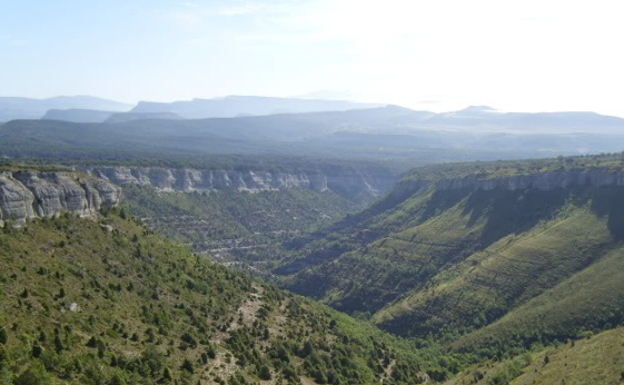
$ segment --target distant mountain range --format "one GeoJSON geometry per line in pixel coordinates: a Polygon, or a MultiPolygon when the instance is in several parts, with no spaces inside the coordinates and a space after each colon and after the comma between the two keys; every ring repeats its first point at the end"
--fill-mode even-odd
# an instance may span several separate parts
{"type": "Polygon", "coordinates": [[[70,109],[80,109],[99,110],[119,112],[125,112],[131,109],[132,105],[90,96],[59,96],[46,99],[37,99],[14,97],[0,97],[0,121],[7,121],[17,119],[41,119],[50,109],[59,109],[63,110],[70,109]]]}
{"type": "Polygon", "coordinates": [[[135,120],[154,119],[185,119],[174,113],[167,112],[145,113],[123,112],[107,111],[83,109],[51,109],[41,118],[44,120],[58,120],[79,123],[117,123],[135,120]]]}
{"type": "MultiPolygon", "coordinates": [[[[257,116],[277,115],[281,117],[267,119],[297,121],[303,124],[314,122],[332,130],[392,134],[413,134],[414,130],[465,132],[472,134],[499,132],[522,134],[555,134],[594,133],[619,135],[624,133],[624,119],[590,112],[548,112],[538,113],[504,112],[485,106],[472,106],[459,111],[436,113],[428,111],[417,111],[401,107],[333,100],[247,96],[231,96],[209,99],[197,99],[164,103],[141,101],[136,106],[88,96],[58,97],[48,99],[0,98],[0,121],[19,119],[37,119],[60,120],[79,123],[115,123],[146,119],[176,119],[243,118],[257,116]]],[[[300,128],[290,126],[288,130],[289,137],[300,128]]],[[[264,137],[266,132],[255,132],[264,137]]]]}
{"type": "Polygon", "coordinates": [[[283,114],[232,118],[183,119],[171,112],[109,114],[104,123],[75,123],[56,120],[14,120],[0,126],[0,155],[11,157],[35,156],[40,157],[83,157],[138,156],[139,152],[147,151],[158,157],[164,154],[251,154],[296,155],[359,159],[418,159],[426,163],[446,161],[507,159],[621,151],[624,147],[624,119],[604,116],[593,113],[546,113],[540,114],[502,113],[481,107],[450,113],[438,114],[425,111],[417,111],[395,106],[357,110],[283,114]]]}
{"type": "MultiPolygon", "coordinates": [[[[473,106],[459,111],[440,113],[413,110],[398,106],[367,108],[371,105],[339,101],[234,96],[217,99],[167,103],[141,103],[127,113],[114,110],[126,105],[89,97],[59,98],[48,100],[47,104],[56,106],[42,116],[42,120],[14,120],[0,126],[0,155],[12,157],[35,156],[73,157],[78,156],[98,156],[110,157],[112,151],[118,156],[138,156],[137,151],[149,151],[160,157],[164,152],[180,154],[252,154],[297,155],[359,159],[419,159],[426,163],[446,161],[506,159],[623,151],[624,147],[624,119],[590,112],[558,112],[536,113],[503,112],[484,106],[473,106]],[[114,108],[57,108],[80,103],[114,108]],[[195,116],[234,116],[190,120],[195,116]],[[326,110],[309,112],[292,112],[316,108],[326,110]],[[282,114],[270,114],[276,111],[290,111],[282,114]]],[[[8,111],[16,115],[17,108],[3,111],[8,111]]]]}
{"type": "Polygon", "coordinates": [[[228,96],[223,98],[205,99],[194,99],[190,101],[178,101],[170,103],[163,103],[142,101],[131,111],[137,113],[153,113],[172,112],[189,119],[200,119],[218,117],[234,117],[281,114],[288,113],[301,113],[323,111],[340,111],[369,108],[382,107],[383,104],[360,103],[340,100],[323,100],[288,98],[248,96],[228,96]]]}
{"type": "Polygon", "coordinates": [[[49,104],[39,103],[37,110],[23,108],[17,109],[15,99],[23,100],[22,105],[27,106],[33,105],[37,102],[45,102],[31,99],[7,98],[5,105],[0,98],[0,121],[6,121],[16,119],[36,119],[61,120],[82,123],[101,123],[106,121],[115,113],[128,111],[133,115],[117,116],[112,121],[144,119],[192,119],[223,118],[257,116],[291,113],[302,113],[328,111],[343,111],[357,109],[368,109],[385,106],[381,104],[361,103],[338,100],[326,100],[291,98],[283,98],[248,96],[228,96],[223,98],[205,99],[195,99],[188,101],[177,101],[170,103],[165,103],[142,101],[134,107],[120,103],[116,105],[79,103],[77,99],[73,104],[49,104]]]}
{"type": "Polygon", "coordinates": [[[559,133],[605,131],[612,133],[624,133],[624,119],[616,117],[601,115],[594,112],[548,112],[536,113],[502,112],[486,106],[472,106],[459,111],[436,114],[425,120],[424,125],[432,127],[459,128],[474,130],[478,129],[483,131],[504,129],[508,130],[534,132],[538,130],[542,132],[559,133]]]}

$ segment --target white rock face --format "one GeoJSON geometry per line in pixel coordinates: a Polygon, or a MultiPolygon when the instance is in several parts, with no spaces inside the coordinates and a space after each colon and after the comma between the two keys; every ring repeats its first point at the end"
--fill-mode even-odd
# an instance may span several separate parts
{"type": "Polygon", "coordinates": [[[65,211],[83,217],[95,217],[102,207],[118,205],[121,197],[121,189],[113,184],[90,176],[67,172],[46,172],[30,171],[0,171],[0,226],[4,226],[5,221],[10,220],[17,224],[23,224],[25,220],[34,218],[53,217],[65,211]]]}
{"type": "Polygon", "coordinates": [[[376,197],[386,192],[392,188],[395,182],[395,177],[389,174],[377,175],[373,174],[355,173],[347,175],[327,175],[319,172],[293,173],[245,170],[203,170],[183,168],[177,169],[172,169],[153,167],[97,167],[83,170],[100,178],[118,185],[131,184],[150,185],[162,191],[207,192],[228,189],[234,189],[253,192],[294,188],[305,188],[320,192],[330,190],[342,195],[357,194],[363,193],[376,197]]]}
{"type": "Polygon", "coordinates": [[[614,186],[624,186],[624,172],[601,167],[594,167],[585,169],[573,169],[561,171],[556,171],[498,178],[488,178],[477,175],[459,178],[444,179],[435,181],[417,180],[409,180],[400,182],[395,194],[410,194],[433,184],[438,191],[466,189],[479,189],[486,190],[501,189],[514,191],[515,190],[534,189],[546,191],[574,186],[589,186],[593,187],[614,186]]]}

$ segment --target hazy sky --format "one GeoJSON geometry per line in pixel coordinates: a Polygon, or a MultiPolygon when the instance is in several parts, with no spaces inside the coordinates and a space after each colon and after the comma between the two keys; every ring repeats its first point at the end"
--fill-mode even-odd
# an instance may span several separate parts
{"type": "Polygon", "coordinates": [[[446,110],[473,104],[485,104],[505,110],[589,110],[624,116],[624,1],[620,0],[432,0],[428,1],[408,0],[225,0],[203,1],[145,0],[0,0],[0,95],[36,97],[87,94],[125,101],[149,100],[166,101],[233,94],[283,96],[311,94],[399,104],[415,108],[446,110]]]}

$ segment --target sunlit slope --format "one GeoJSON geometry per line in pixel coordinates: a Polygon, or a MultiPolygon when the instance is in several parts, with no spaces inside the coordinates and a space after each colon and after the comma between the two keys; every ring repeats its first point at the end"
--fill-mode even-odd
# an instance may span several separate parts
{"type": "Polygon", "coordinates": [[[506,236],[483,250],[473,254],[459,263],[442,270],[427,282],[427,287],[410,292],[407,297],[378,313],[374,319],[384,327],[402,334],[422,335],[447,331],[451,332],[458,331],[463,332],[489,324],[511,310],[599,260],[616,244],[608,228],[606,218],[601,218],[586,207],[567,207],[567,212],[560,213],[555,219],[541,222],[526,232],[506,236]]]}
{"type": "Polygon", "coordinates": [[[564,280],[557,285],[516,308],[499,320],[459,339],[454,345],[459,350],[491,353],[505,346],[527,347],[534,343],[542,342],[547,343],[555,339],[578,338],[602,330],[621,325],[624,319],[624,281],[622,277],[624,270],[624,247],[620,246],[600,255],[600,259],[585,269],[564,280]]]}
{"type": "Polygon", "coordinates": [[[299,383],[300,379],[322,383],[404,383],[428,367],[407,344],[383,333],[371,326],[207,261],[190,253],[186,248],[161,239],[116,209],[98,222],[64,215],[60,219],[30,222],[25,228],[0,230],[0,370],[0,384],[188,384],[299,383]]]}
{"type": "Polygon", "coordinates": [[[558,346],[527,353],[519,357],[464,369],[459,375],[444,383],[446,385],[465,385],[469,384],[482,385],[502,384],[519,385],[557,385],[561,384],[574,385],[619,384],[624,380],[623,370],[624,364],[624,328],[619,327],[591,337],[561,344],[558,346]]]}
{"type": "Polygon", "coordinates": [[[299,269],[284,279],[285,286],[295,291],[313,296],[341,310],[367,313],[377,325],[396,334],[424,338],[428,336],[457,341],[453,346],[459,350],[496,354],[497,346],[525,348],[536,342],[575,337],[588,331],[607,329],[620,323],[624,316],[620,309],[624,305],[615,293],[619,288],[616,284],[624,272],[616,263],[624,236],[624,188],[615,182],[620,177],[615,162],[604,168],[564,168],[565,159],[523,168],[493,168],[473,174],[466,168],[458,170],[454,180],[445,169],[409,191],[395,191],[375,206],[345,221],[327,237],[308,241],[300,254],[285,262],[299,269]],[[337,252],[321,254],[322,245],[331,245],[337,252]],[[613,274],[612,279],[606,279],[593,268],[613,274]],[[566,303],[570,311],[564,311],[561,303],[566,303]],[[557,300],[547,299],[556,293],[557,300]]]}

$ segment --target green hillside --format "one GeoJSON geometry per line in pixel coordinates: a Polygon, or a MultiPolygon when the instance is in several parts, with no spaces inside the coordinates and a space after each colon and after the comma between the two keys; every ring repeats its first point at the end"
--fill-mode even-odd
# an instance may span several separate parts
{"type": "Polygon", "coordinates": [[[481,385],[550,385],[621,384],[624,380],[624,348],[624,328],[621,327],[604,332],[592,337],[563,343],[544,349],[539,349],[526,353],[519,357],[465,368],[461,373],[443,384],[448,385],[466,385],[470,384],[481,385]]]}
{"type": "Polygon", "coordinates": [[[448,179],[483,181],[519,176],[560,179],[557,173],[572,172],[575,178],[593,173],[599,178],[622,169],[621,156],[605,156],[521,162],[519,166],[505,162],[433,167],[416,171],[402,183],[424,180],[423,187],[395,192],[371,207],[307,238],[299,240],[300,251],[294,250],[275,271],[285,275],[283,285],[296,292],[317,298],[337,309],[366,316],[383,329],[401,335],[424,339],[433,338],[456,350],[491,357],[524,351],[534,344],[547,344],[614,327],[624,321],[624,302],[621,260],[624,232],[624,187],[612,185],[598,186],[573,183],[565,187],[508,189],[498,187],[483,189],[465,183],[456,188],[442,188],[448,179]]]}
{"type": "Polygon", "coordinates": [[[413,383],[419,372],[450,373],[457,365],[448,360],[438,362],[435,355],[419,353],[409,344],[381,332],[371,326],[299,297],[282,291],[193,255],[186,248],[154,235],[125,214],[124,210],[114,209],[97,222],[65,215],[53,220],[33,221],[22,229],[6,228],[0,232],[0,257],[3,268],[0,273],[0,381],[3,385],[72,384],[206,384],[287,383],[370,384],[375,383],[394,384],[413,383]]]}

